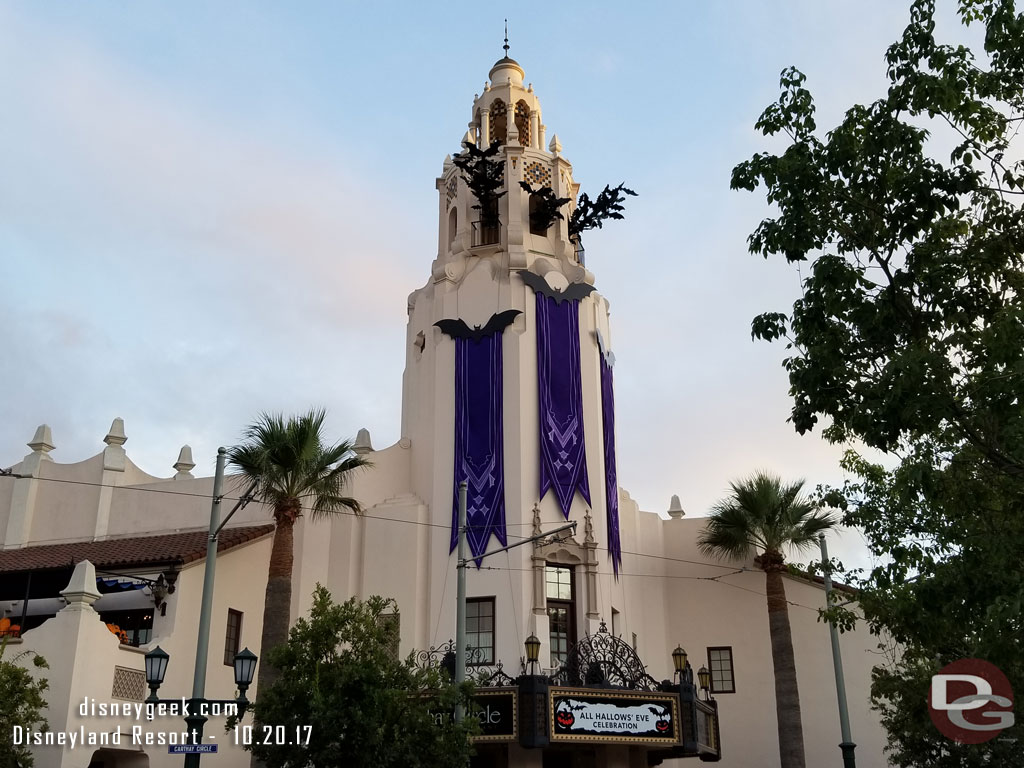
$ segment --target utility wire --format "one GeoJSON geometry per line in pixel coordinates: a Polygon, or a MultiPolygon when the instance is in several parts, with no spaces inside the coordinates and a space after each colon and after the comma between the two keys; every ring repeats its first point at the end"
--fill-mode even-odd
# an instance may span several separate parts
{"type": "MultiPolygon", "coordinates": [[[[40,478],[31,479],[84,486],[116,489],[128,491],[152,493],[211,499],[209,494],[132,486],[117,485],[57,478],[40,478]]],[[[381,521],[415,525],[450,530],[450,524],[435,523],[340,510],[332,515],[341,515],[381,521]]],[[[621,554],[721,569],[731,570],[733,566],[703,561],[625,550],[621,550],[621,554]]],[[[31,546],[64,542],[71,543],[83,541],[77,537],[56,538],[35,540],[31,546]]],[[[0,475],[18,479],[31,477],[18,474],[9,469],[0,469],[0,475]]],[[[166,529],[134,533],[131,537],[167,534],[166,529]]],[[[236,497],[224,494],[221,499],[225,501],[248,501],[249,497],[243,495],[236,497]]],[[[507,538],[522,540],[531,537],[511,535],[507,538]]],[[[312,507],[301,506],[302,512],[313,513],[312,507]]],[[[532,526],[532,523],[512,524],[516,527],[532,526]]],[[[471,531],[484,526],[467,526],[471,531]]],[[[600,551],[608,552],[607,547],[596,547],[600,551]]],[[[628,574],[632,576],[641,576],[645,574],[628,574]]]]}

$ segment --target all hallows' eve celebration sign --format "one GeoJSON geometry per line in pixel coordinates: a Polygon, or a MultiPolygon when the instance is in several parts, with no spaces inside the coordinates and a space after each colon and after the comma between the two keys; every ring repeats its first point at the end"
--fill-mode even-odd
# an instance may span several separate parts
{"type": "Polygon", "coordinates": [[[552,687],[549,692],[550,737],[553,741],[677,744],[680,740],[678,699],[675,695],[640,692],[612,691],[605,692],[588,689],[552,687]]]}

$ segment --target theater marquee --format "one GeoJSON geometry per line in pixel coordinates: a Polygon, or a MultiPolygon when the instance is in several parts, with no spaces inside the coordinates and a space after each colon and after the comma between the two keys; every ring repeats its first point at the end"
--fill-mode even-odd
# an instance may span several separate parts
{"type": "Polygon", "coordinates": [[[679,710],[679,697],[674,695],[643,692],[621,691],[603,691],[594,689],[551,687],[549,691],[550,742],[572,742],[673,745],[680,743],[679,710]]]}

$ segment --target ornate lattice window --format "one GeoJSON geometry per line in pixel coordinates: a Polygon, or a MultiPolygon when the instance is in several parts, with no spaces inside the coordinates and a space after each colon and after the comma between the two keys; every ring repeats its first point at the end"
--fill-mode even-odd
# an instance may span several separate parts
{"type": "Polygon", "coordinates": [[[382,613],[377,618],[378,625],[385,630],[387,645],[389,653],[393,658],[398,659],[400,650],[400,615],[397,613],[382,613]]]}
{"type": "Polygon", "coordinates": [[[491,103],[490,112],[490,142],[497,140],[502,144],[507,143],[507,107],[504,102],[499,99],[491,103]]]}
{"type": "Polygon", "coordinates": [[[524,101],[518,101],[515,106],[514,120],[518,133],[518,140],[522,146],[531,146],[530,115],[530,109],[524,101]]]}

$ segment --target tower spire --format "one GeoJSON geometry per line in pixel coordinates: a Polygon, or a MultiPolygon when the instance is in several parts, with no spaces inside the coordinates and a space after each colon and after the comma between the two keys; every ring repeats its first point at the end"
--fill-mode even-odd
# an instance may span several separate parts
{"type": "Polygon", "coordinates": [[[508,53],[510,47],[508,43],[508,37],[507,18],[503,21],[505,21],[504,32],[505,30],[504,43],[503,48],[505,52],[505,57],[508,57],[508,53]]]}

